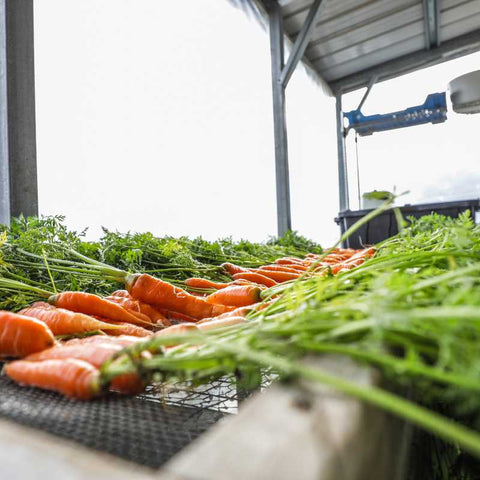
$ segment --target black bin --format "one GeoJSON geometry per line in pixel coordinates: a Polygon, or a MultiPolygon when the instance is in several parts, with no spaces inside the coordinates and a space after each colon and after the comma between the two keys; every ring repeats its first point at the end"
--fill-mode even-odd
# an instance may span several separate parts
{"type": "MultiPolygon", "coordinates": [[[[361,248],[365,245],[375,244],[397,234],[398,230],[397,222],[393,210],[389,210],[379,215],[369,222],[364,225],[346,240],[343,245],[344,248],[361,248]]],[[[480,199],[470,200],[412,205],[407,205],[399,207],[404,217],[412,216],[418,218],[432,213],[436,213],[451,217],[456,217],[461,213],[469,209],[472,217],[475,219],[475,212],[480,211],[480,199]]],[[[335,220],[340,226],[342,234],[362,217],[373,210],[365,209],[363,210],[353,211],[347,210],[339,213],[335,220]]]]}

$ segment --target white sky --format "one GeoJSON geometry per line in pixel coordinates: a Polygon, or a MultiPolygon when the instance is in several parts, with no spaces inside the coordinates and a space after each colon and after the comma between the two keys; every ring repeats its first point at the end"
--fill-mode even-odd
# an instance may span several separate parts
{"type": "MultiPolygon", "coordinates": [[[[185,0],[179,3],[153,0],[35,0],[37,133],[40,213],[65,215],[71,228],[82,229],[89,225],[92,238],[99,235],[101,225],[114,230],[150,231],[159,235],[200,235],[209,239],[227,236],[261,241],[276,233],[275,182],[269,48],[268,35],[225,0],[185,0]]],[[[382,188],[412,191],[406,202],[452,196],[451,180],[465,176],[477,197],[480,191],[478,176],[480,116],[461,116],[450,113],[447,123],[383,133],[359,140],[362,191],[382,188]]],[[[334,100],[325,96],[302,68],[298,68],[287,89],[287,102],[293,229],[328,246],[337,238],[338,228],[332,220],[338,212],[337,166],[334,100]]],[[[459,74],[479,68],[480,54],[475,55],[375,86],[364,108],[365,114],[386,112],[422,103],[428,93],[445,90],[448,81],[459,74]]],[[[344,97],[345,110],[357,107],[361,91],[344,97]]],[[[352,134],[348,146],[349,170],[354,172],[355,154],[352,134]]],[[[355,177],[351,174],[351,198],[357,198],[355,177]]],[[[454,196],[463,195],[453,187],[454,196]]]]}

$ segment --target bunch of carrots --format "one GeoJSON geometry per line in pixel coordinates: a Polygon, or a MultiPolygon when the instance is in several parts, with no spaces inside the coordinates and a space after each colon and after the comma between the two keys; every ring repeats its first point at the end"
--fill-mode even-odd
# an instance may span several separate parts
{"type": "MultiPolygon", "coordinates": [[[[255,268],[244,268],[227,262],[221,266],[233,279],[227,283],[217,283],[201,278],[191,278],[185,281],[188,291],[146,274],[124,274],[125,290],[117,290],[105,298],[85,292],[64,292],[52,295],[45,291],[37,289],[48,301],[39,301],[17,313],[0,311],[0,356],[19,359],[6,363],[4,373],[18,383],[56,391],[73,398],[89,399],[110,389],[125,394],[133,394],[144,390],[145,382],[137,373],[119,375],[104,385],[100,373],[100,367],[119,351],[145,337],[163,335],[179,336],[185,333],[226,327],[244,322],[248,313],[262,308],[270,302],[275,301],[275,286],[309,276],[335,274],[358,266],[375,253],[373,247],[360,250],[336,249],[325,255],[309,254],[305,258],[287,257],[277,259],[275,263],[255,268]]],[[[147,350],[142,355],[151,355],[147,350]]]]}

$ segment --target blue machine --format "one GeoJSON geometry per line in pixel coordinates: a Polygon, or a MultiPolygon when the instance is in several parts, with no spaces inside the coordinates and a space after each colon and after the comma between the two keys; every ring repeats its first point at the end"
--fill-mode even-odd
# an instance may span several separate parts
{"type": "Polygon", "coordinates": [[[428,95],[425,102],[421,105],[408,108],[404,110],[391,113],[366,116],[361,113],[361,107],[363,99],[358,109],[343,114],[348,119],[349,125],[346,130],[347,134],[350,129],[354,129],[360,136],[366,136],[377,132],[429,123],[435,124],[447,121],[447,113],[446,94],[443,92],[428,95]]]}

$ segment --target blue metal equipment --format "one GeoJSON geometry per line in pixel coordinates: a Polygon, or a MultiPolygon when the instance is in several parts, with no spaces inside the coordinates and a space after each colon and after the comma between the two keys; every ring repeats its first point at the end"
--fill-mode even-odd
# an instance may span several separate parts
{"type": "Polygon", "coordinates": [[[445,122],[447,118],[447,113],[446,94],[443,92],[428,95],[425,102],[421,105],[408,108],[404,110],[391,113],[366,116],[362,114],[360,110],[363,100],[358,109],[343,114],[349,121],[346,133],[352,128],[361,136],[370,135],[375,132],[385,131],[429,123],[435,124],[445,122]]]}

